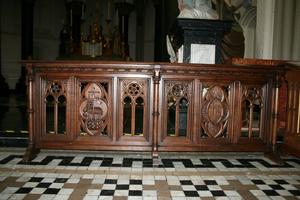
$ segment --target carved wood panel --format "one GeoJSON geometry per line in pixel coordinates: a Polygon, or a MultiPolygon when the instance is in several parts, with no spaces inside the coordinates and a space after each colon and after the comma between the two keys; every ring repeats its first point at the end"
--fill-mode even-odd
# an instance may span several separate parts
{"type": "Polygon", "coordinates": [[[80,113],[80,121],[81,127],[88,135],[92,136],[103,135],[107,136],[107,128],[109,107],[108,100],[108,95],[106,90],[102,84],[94,82],[91,82],[84,86],[81,96],[81,101],[79,109],[80,113]]]}
{"type": "Polygon", "coordinates": [[[287,128],[287,133],[291,136],[296,136],[300,137],[300,82],[298,81],[290,80],[288,84],[288,93],[287,112],[287,125],[286,130],[287,128]]]}
{"type": "Polygon", "coordinates": [[[146,137],[148,133],[147,128],[147,122],[149,121],[148,112],[148,89],[149,85],[148,80],[144,79],[120,79],[121,92],[120,97],[120,114],[119,116],[120,136],[142,136],[146,137]]]}
{"type": "Polygon", "coordinates": [[[300,70],[299,66],[290,66],[290,71],[288,72],[286,76],[287,84],[287,100],[286,111],[287,109],[286,118],[286,129],[284,135],[284,149],[296,156],[300,157],[300,79],[299,81],[300,74],[300,70]]]}
{"type": "Polygon", "coordinates": [[[66,134],[66,129],[67,129],[66,125],[67,99],[67,81],[63,80],[46,80],[45,83],[45,88],[43,98],[44,104],[43,108],[44,112],[41,112],[45,115],[43,116],[44,120],[43,127],[44,133],[49,134],[66,134]]]}
{"type": "Polygon", "coordinates": [[[140,63],[126,62],[122,63],[87,61],[44,62],[36,61],[25,64],[28,71],[29,133],[29,151],[36,148],[78,149],[111,150],[153,151],[157,155],[157,151],[260,151],[265,150],[265,142],[270,143],[275,134],[274,120],[276,92],[273,86],[275,78],[280,73],[284,73],[285,69],[275,66],[208,65],[188,64],[140,63]],[[244,106],[249,114],[252,101],[253,106],[253,118],[248,114],[244,114],[249,120],[247,128],[252,127],[251,137],[255,136],[255,125],[259,126],[263,141],[255,139],[250,141],[248,129],[246,139],[240,137],[243,111],[242,106],[243,102],[247,102],[244,106]],[[55,119],[48,126],[45,118],[55,119]],[[66,116],[64,121],[60,121],[60,113],[66,116]],[[256,107],[263,115],[255,115],[256,107]],[[79,137],[80,131],[84,132],[85,136],[79,137]],[[59,130],[65,122],[65,130],[59,130]],[[52,110],[52,114],[48,115],[47,109],[52,110]],[[54,127],[47,132],[47,127],[54,127]],[[252,119],[252,126],[250,126],[250,119],[252,119]],[[259,118],[259,123],[254,122],[259,118]],[[242,87],[247,85],[247,89],[242,87]]]}
{"type": "Polygon", "coordinates": [[[192,91],[193,87],[192,86],[192,82],[188,81],[165,81],[164,88],[165,92],[164,103],[164,115],[165,113],[164,122],[164,130],[165,136],[180,137],[186,137],[189,133],[191,121],[191,116],[190,118],[191,113],[192,91]]]}
{"type": "Polygon", "coordinates": [[[255,137],[260,137],[262,128],[261,126],[262,124],[263,116],[264,101],[262,95],[262,87],[258,85],[259,86],[251,86],[247,85],[249,86],[243,86],[242,93],[243,94],[242,99],[242,108],[241,112],[242,116],[241,122],[242,124],[241,133],[241,137],[246,137],[250,138],[255,137]]]}
{"type": "Polygon", "coordinates": [[[228,88],[217,86],[212,86],[208,87],[204,87],[202,91],[202,95],[201,118],[201,126],[203,130],[201,134],[201,138],[210,138],[227,137],[227,130],[226,130],[228,122],[229,115],[230,115],[229,111],[228,92],[225,90],[228,88]]]}

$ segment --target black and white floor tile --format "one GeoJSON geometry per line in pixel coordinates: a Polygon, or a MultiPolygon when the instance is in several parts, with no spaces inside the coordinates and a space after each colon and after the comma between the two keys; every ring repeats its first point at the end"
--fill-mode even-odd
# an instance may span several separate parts
{"type": "Polygon", "coordinates": [[[243,191],[248,189],[252,196],[258,199],[300,199],[300,192],[299,188],[300,182],[300,176],[266,176],[262,177],[256,176],[179,176],[149,175],[145,176],[129,175],[100,175],[94,174],[75,176],[71,174],[35,173],[7,173],[9,174],[0,173],[0,185],[7,180],[7,187],[0,192],[0,199],[24,199],[28,195],[30,196],[35,195],[41,199],[68,199],[81,187],[85,187],[85,191],[77,199],[81,199],[108,199],[114,199],[112,197],[125,197],[129,199],[157,199],[161,196],[167,199],[198,199],[203,198],[226,199],[244,199],[243,195],[243,191]],[[9,182],[9,178],[15,178],[15,183],[22,183],[17,186],[10,186],[11,182],[9,182]],[[231,185],[231,181],[239,182],[240,186],[231,185]]]}
{"type": "Polygon", "coordinates": [[[173,155],[169,154],[161,155],[158,160],[153,160],[149,154],[126,154],[100,153],[78,152],[74,153],[50,151],[41,153],[32,161],[28,163],[22,163],[22,153],[18,151],[0,151],[0,199],[39,199],[43,200],[52,199],[62,200],[67,199],[104,200],[165,200],[170,199],[174,200],[211,199],[225,200],[252,199],[272,199],[276,200],[283,199],[300,199],[300,160],[292,157],[284,158],[284,165],[276,164],[259,154],[237,154],[217,155],[213,154],[173,155]]]}
{"type": "Polygon", "coordinates": [[[41,154],[36,158],[30,162],[22,162],[23,154],[10,154],[6,153],[4,154],[0,154],[0,167],[4,165],[8,166],[12,166],[16,168],[24,168],[36,166],[42,166],[61,169],[66,168],[75,169],[79,168],[83,169],[88,168],[88,169],[123,168],[139,168],[143,169],[152,168],[162,168],[171,171],[174,169],[181,169],[189,171],[194,171],[196,170],[201,171],[208,170],[215,171],[213,170],[224,171],[245,171],[253,169],[264,171],[276,171],[280,170],[291,171],[298,171],[300,167],[300,159],[294,158],[283,158],[284,164],[280,165],[273,162],[263,157],[264,156],[243,158],[242,157],[238,158],[204,158],[200,156],[197,156],[181,158],[168,158],[160,157],[157,164],[150,156],[135,158],[133,154],[129,157],[125,155],[104,156],[76,155],[63,155],[47,154],[45,153],[41,154]]]}

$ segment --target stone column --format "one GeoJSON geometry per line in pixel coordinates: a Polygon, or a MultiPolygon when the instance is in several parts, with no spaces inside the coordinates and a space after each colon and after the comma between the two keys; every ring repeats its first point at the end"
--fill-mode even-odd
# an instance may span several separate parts
{"type": "Polygon", "coordinates": [[[280,0],[278,2],[278,0],[276,1],[275,10],[275,19],[276,23],[274,25],[274,44],[273,55],[273,59],[281,59],[282,57],[282,46],[283,44],[282,37],[284,30],[282,29],[283,17],[283,5],[284,1],[280,0]]]}
{"type": "Polygon", "coordinates": [[[246,10],[242,15],[239,21],[238,21],[243,30],[243,32],[245,40],[245,47],[244,58],[254,58],[255,56],[255,45],[256,25],[256,14],[257,10],[256,7],[252,6],[251,6],[246,9],[246,10]]]}
{"type": "Polygon", "coordinates": [[[292,59],[295,60],[300,60],[300,27],[300,2],[299,0],[295,0],[295,18],[294,23],[293,46],[292,59]]]}
{"type": "MultiPolygon", "coordinates": [[[[288,0],[284,1],[280,0],[272,0],[275,4],[273,27],[274,27],[273,32],[270,36],[268,40],[273,40],[272,55],[270,58],[275,59],[291,60],[299,54],[299,47],[298,47],[300,42],[299,38],[300,30],[300,26],[299,22],[300,18],[300,9],[298,4],[300,4],[297,0],[288,0]]],[[[258,39],[261,36],[257,35],[258,39]]],[[[265,20],[265,24],[268,25],[266,21],[265,20]]],[[[265,5],[266,3],[269,1],[265,1],[265,5]]],[[[298,58],[299,60],[299,55],[298,58]]]]}
{"type": "Polygon", "coordinates": [[[275,0],[257,0],[257,15],[256,36],[256,58],[271,59],[273,56],[273,46],[274,30],[275,8],[275,0]]]}
{"type": "MultiPolygon", "coordinates": [[[[289,60],[290,60],[292,56],[293,31],[294,19],[294,12],[295,0],[285,0],[283,6],[284,10],[283,17],[283,24],[282,28],[283,32],[282,39],[283,43],[282,48],[282,58],[280,59],[289,60]]],[[[300,0],[296,0],[298,1],[300,0]]]]}
{"type": "MultiPolygon", "coordinates": [[[[35,0],[22,0],[21,13],[22,11],[22,22],[21,20],[22,26],[22,30],[21,49],[21,59],[24,60],[32,59],[33,51],[33,20],[34,4],[35,0]]],[[[26,71],[24,66],[22,66],[21,71],[21,75],[17,84],[16,85],[16,90],[17,92],[25,94],[26,92],[26,82],[25,84],[26,71]]]]}

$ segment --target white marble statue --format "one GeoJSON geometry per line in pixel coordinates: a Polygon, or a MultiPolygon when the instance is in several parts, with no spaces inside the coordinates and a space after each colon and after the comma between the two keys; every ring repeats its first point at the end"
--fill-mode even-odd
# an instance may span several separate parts
{"type": "MultiPolygon", "coordinates": [[[[217,12],[214,10],[212,8],[211,0],[178,0],[178,8],[180,12],[177,18],[183,18],[204,19],[217,19],[219,18],[217,12]]],[[[173,62],[182,62],[183,56],[183,46],[182,46],[177,50],[179,51],[175,51],[172,45],[172,42],[173,38],[170,38],[167,34],[167,49],[170,56],[170,61],[173,62]]],[[[190,53],[193,54],[193,52],[190,53]]]]}
{"type": "Polygon", "coordinates": [[[180,13],[178,16],[178,18],[186,18],[205,19],[218,19],[218,15],[215,10],[212,9],[212,5],[210,0],[178,0],[178,8],[180,12],[180,13]]]}

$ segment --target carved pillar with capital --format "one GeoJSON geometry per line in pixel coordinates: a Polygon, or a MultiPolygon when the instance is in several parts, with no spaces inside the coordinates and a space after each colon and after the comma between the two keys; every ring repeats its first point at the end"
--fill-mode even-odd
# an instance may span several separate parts
{"type": "MultiPolygon", "coordinates": [[[[22,15],[21,13],[22,18],[21,25],[22,32],[21,47],[21,59],[23,60],[27,60],[32,59],[33,53],[33,20],[34,6],[35,0],[23,0],[22,2],[21,9],[22,15]]],[[[26,86],[25,82],[26,72],[24,65],[21,68],[21,75],[17,84],[16,85],[16,90],[17,92],[25,94],[26,92],[26,86]]]]}

